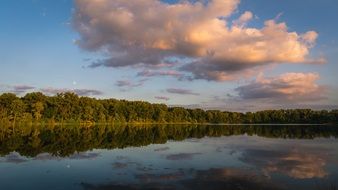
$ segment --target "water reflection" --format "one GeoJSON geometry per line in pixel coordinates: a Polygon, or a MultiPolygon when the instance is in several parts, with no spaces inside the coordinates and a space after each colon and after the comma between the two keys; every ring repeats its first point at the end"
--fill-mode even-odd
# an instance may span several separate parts
{"type": "Polygon", "coordinates": [[[272,138],[310,139],[318,137],[323,137],[327,138],[331,137],[338,138],[338,127],[334,126],[288,126],[284,125],[268,126],[245,126],[237,125],[233,126],[211,125],[156,125],[120,126],[99,125],[88,128],[76,126],[24,126],[16,127],[0,126],[0,155],[6,155],[14,151],[18,152],[21,155],[33,157],[41,153],[50,153],[55,156],[69,156],[77,152],[81,152],[93,149],[109,149],[144,146],[151,144],[163,144],[170,140],[178,141],[191,138],[201,138],[206,136],[213,137],[240,135],[246,134],[272,138]]]}
{"type": "Polygon", "coordinates": [[[34,126],[10,129],[0,128],[0,171],[5,171],[6,175],[0,175],[1,189],[79,189],[90,190],[123,189],[215,189],[244,190],[297,189],[302,190],[333,189],[337,188],[336,179],[338,179],[338,150],[337,127],[333,126],[239,126],[179,125],[157,126],[150,125],[146,126],[99,126],[88,128],[72,126],[63,126],[49,128],[34,126]]]}
{"type": "Polygon", "coordinates": [[[171,154],[166,156],[166,159],[171,160],[192,160],[194,157],[195,156],[203,153],[179,153],[177,154],[171,154]]]}
{"type": "Polygon", "coordinates": [[[277,172],[285,174],[291,177],[300,179],[313,178],[315,177],[320,178],[326,177],[327,173],[324,169],[326,164],[327,156],[318,151],[317,153],[306,152],[295,149],[291,150],[287,152],[283,150],[279,151],[275,150],[261,150],[251,149],[244,152],[241,160],[248,163],[262,168],[263,171],[268,174],[272,172],[277,172]]]}
{"type": "Polygon", "coordinates": [[[150,174],[146,173],[141,175],[136,175],[135,178],[139,180],[140,183],[123,185],[118,183],[102,184],[97,185],[86,183],[81,184],[85,189],[90,190],[122,189],[191,189],[202,190],[206,189],[233,190],[275,190],[282,189],[276,184],[272,184],[268,179],[263,176],[260,176],[255,173],[251,171],[246,171],[233,169],[221,168],[217,168],[218,169],[198,170],[178,171],[173,173],[161,174],[150,174]]]}

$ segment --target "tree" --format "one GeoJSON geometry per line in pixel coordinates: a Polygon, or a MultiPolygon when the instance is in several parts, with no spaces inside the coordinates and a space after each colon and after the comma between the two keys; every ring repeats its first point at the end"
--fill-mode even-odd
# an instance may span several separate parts
{"type": "Polygon", "coordinates": [[[44,109],[44,105],[43,103],[39,101],[40,102],[37,102],[33,104],[33,108],[34,116],[36,120],[40,120],[42,115],[41,113],[44,109]]]}
{"type": "Polygon", "coordinates": [[[229,112],[217,110],[188,109],[181,107],[169,107],[164,104],[153,104],[142,101],[133,101],[110,99],[98,99],[87,97],[80,97],[72,92],[61,93],[54,96],[46,96],[41,93],[36,92],[27,94],[21,98],[11,93],[5,93],[0,96],[0,120],[3,122],[27,121],[33,118],[37,121],[41,120],[51,122],[74,122],[87,121],[104,123],[105,122],[164,122],[180,123],[184,122],[199,123],[338,123],[338,117],[337,110],[330,111],[326,110],[316,111],[308,109],[282,110],[267,110],[263,111],[242,113],[236,112],[229,112]]]}
{"type": "Polygon", "coordinates": [[[11,108],[10,114],[13,119],[14,124],[15,123],[17,118],[18,117],[22,116],[25,110],[25,106],[24,102],[20,99],[16,99],[12,101],[10,105],[10,110],[11,108]]]}

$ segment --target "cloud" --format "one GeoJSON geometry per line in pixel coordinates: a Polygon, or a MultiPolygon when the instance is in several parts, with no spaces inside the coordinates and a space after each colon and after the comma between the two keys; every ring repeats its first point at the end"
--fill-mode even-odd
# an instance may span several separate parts
{"type": "Polygon", "coordinates": [[[148,70],[144,70],[140,72],[137,75],[137,76],[146,77],[164,76],[170,76],[181,79],[184,77],[184,74],[181,73],[177,71],[173,70],[169,70],[163,71],[165,70],[160,71],[148,70]]]}
{"type": "MultiPolygon", "coordinates": [[[[55,95],[59,93],[69,92],[73,92],[80,96],[101,95],[104,93],[100,91],[92,89],[77,89],[59,88],[48,87],[46,88],[42,88],[38,90],[49,95],[55,95]]],[[[0,85],[2,86],[6,89],[4,90],[10,92],[17,94],[23,94],[35,89],[37,89],[36,87],[28,85],[0,85]]]]}
{"type": "Polygon", "coordinates": [[[130,80],[119,80],[116,82],[116,86],[120,87],[122,91],[132,90],[131,89],[133,88],[143,86],[144,82],[148,79],[142,79],[135,82],[130,80]]]}
{"type": "MultiPolygon", "coordinates": [[[[173,57],[186,60],[173,64],[180,65],[176,67],[177,71],[185,72],[190,75],[191,79],[200,79],[222,81],[239,79],[251,75],[256,70],[271,64],[296,63],[324,63],[325,59],[318,60],[310,57],[310,50],[315,44],[319,34],[314,31],[308,31],[304,33],[290,32],[286,23],[273,20],[266,20],[263,27],[259,28],[247,27],[247,23],[253,18],[253,13],[246,11],[237,19],[231,21],[230,16],[237,11],[240,0],[181,1],[174,4],[170,4],[157,0],[111,0],[75,0],[76,7],[72,22],[75,30],[79,33],[80,37],[76,44],[84,50],[92,52],[100,52],[107,57],[92,63],[91,67],[105,66],[110,67],[120,67],[141,65],[145,66],[169,65],[173,57]]],[[[151,75],[161,76],[166,73],[156,73],[151,75]]]]}
{"type": "Polygon", "coordinates": [[[72,92],[80,96],[92,96],[101,95],[104,93],[98,90],[90,89],[75,89],[59,88],[55,88],[49,87],[47,88],[41,88],[40,91],[49,95],[55,95],[59,93],[72,92]]]}
{"type": "Polygon", "coordinates": [[[172,88],[168,88],[170,89],[166,89],[166,92],[175,94],[186,95],[195,95],[197,96],[201,94],[193,92],[190,90],[186,89],[172,88]]]}
{"type": "Polygon", "coordinates": [[[58,88],[49,87],[45,88],[41,88],[40,90],[44,93],[51,95],[55,95],[59,93],[62,93],[70,91],[69,89],[63,88],[58,88]]]}
{"type": "Polygon", "coordinates": [[[237,20],[233,21],[234,25],[242,27],[244,27],[245,24],[253,18],[253,13],[249,11],[245,11],[237,20]]]}
{"type": "Polygon", "coordinates": [[[84,96],[95,95],[101,95],[104,93],[98,90],[88,89],[74,89],[73,91],[80,96],[84,96]]]}
{"type": "Polygon", "coordinates": [[[27,91],[35,89],[35,87],[27,85],[16,85],[12,87],[13,89],[13,91],[12,92],[16,94],[19,94],[27,92],[27,91]]]}
{"type": "Polygon", "coordinates": [[[161,100],[169,101],[171,99],[169,97],[161,96],[155,96],[156,99],[161,100]]]}
{"type": "Polygon", "coordinates": [[[316,84],[316,82],[319,78],[319,75],[315,73],[286,73],[276,77],[264,77],[262,74],[258,76],[256,80],[246,85],[241,86],[235,89],[238,93],[240,98],[245,99],[268,99],[278,101],[282,100],[285,101],[307,102],[310,101],[317,101],[325,98],[326,87],[316,84]]]}
{"type": "Polygon", "coordinates": [[[4,89],[4,90],[18,95],[21,94],[26,93],[31,90],[35,89],[35,87],[28,85],[0,85],[0,87],[4,89]]]}

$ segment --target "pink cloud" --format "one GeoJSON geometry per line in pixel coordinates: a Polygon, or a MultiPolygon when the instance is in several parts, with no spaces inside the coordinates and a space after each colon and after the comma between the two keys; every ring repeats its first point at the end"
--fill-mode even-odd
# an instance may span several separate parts
{"type": "Polygon", "coordinates": [[[319,75],[315,73],[287,73],[276,77],[264,77],[262,74],[258,76],[256,80],[246,85],[241,86],[235,89],[239,93],[239,97],[243,99],[269,99],[274,100],[295,101],[299,102],[316,101],[326,98],[326,87],[316,84],[316,82],[319,78],[319,75]]]}

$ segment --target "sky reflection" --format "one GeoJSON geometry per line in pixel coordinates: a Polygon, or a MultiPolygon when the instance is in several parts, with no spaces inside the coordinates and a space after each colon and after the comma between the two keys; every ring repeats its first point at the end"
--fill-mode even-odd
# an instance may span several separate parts
{"type": "Polygon", "coordinates": [[[310,140],[304,139],[293,139],[269,138],[244,135],[235,136],[194,138],[181,141],[169,141],[164,144],[152,144],[141,147],[132,147],[120,149],[95,149],[85,152],[80,152],[64,157],[46,153],[41,153],[32,157],[25,157],[16,152],[0,157],[0,171],[6,171],[6,175],[0,176],[0,182],[4,189],[42,189],[46,188],[53,189],[79,189],[90,190],[113,189],[218,189],[245,190],[294,189],[315,190],[337,185],[334,179],[338,179],[338,141],[333,138],[318,138],[310,140]],[[15,184],[14,181],[21,181],[15,184]]]}

